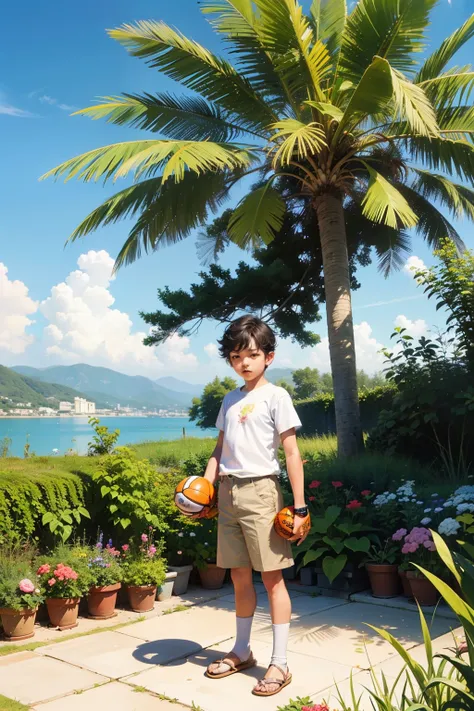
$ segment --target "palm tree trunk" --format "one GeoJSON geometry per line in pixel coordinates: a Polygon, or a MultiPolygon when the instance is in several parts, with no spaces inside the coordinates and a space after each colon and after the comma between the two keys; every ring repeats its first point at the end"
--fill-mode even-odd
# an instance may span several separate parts
{"type": "Polygon", "coordinates": [[[330,355],[334,389],[336,422],[339,456],[347,457],[358,454],[363,449],[363,442],[360,418],[351,298],[349,265],[343,205],[341,197],[328,193],[318,197],[315,204],[318,220],[322,252],[330,355]]]}

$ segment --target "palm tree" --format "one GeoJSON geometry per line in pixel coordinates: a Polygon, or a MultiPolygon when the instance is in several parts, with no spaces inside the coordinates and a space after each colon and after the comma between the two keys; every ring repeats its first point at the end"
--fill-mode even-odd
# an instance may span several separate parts
{"type": "Polygon", "coordinates": [[[129,51],[194,93],[179,97],[168,94],[107,96],[102,102],[77,113],[164,135],[101,147],[67,161],[46,175],[91,181],[133,177],[133,183],[104,202],[79,225],[71,236],[72,241],[127,216],[137,218],[117,259],[117,267],[135,260],[142,250],[151,251],[186,237],[227,199],[234,184],[250,174],[258,174],[258,187],[251,190],[236,207],[228,230],[232,240],[243,247],[270,242],[282,224],[287,206],[277,182],[289,177],[314,212],[318,224],[323,263],[329,339],[336,408],[339,454],[352,456],[363,445],[359,414],[345,219],[345,206],[359,194],[364,217],[392,230],[393,255],[411,227],[435,247],[445,235],[459,241],[459,234],[431,200],[458,217],[474,218],[474,190],[454,180],[472,183],[474,176],[474,108],[469,98],[474,85],[474,72],[470,66],[450,67],[453,56],[474,35],[474,15],[423,61],[422,57],[429,18],[437,0],[361,0],[349,14],[344,0],[314,0],[307,16],[297,0],[201,0],[200,6],[226,44],[233,63],[214,54],[162,22],[147,21],[121,27],[108,33],[129,51]]]}

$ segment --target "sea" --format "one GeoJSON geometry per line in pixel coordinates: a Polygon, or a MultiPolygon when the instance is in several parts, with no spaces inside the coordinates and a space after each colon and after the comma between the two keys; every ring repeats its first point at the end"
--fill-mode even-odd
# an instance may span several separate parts
{"type": "MultiPolygon", "coordinates": [[[[71,449],[80,454],[85,454],[92,438],[93,432],[85,417],[60,417],[56,418],[0,418],[0,441],[6,436],[12,440],[9,453],[13,456],[23,456],[25,442],[29,442],[31,452],[39,456],[50,455],[61,455],[71,449]]],[[[213,437],[217,432],[212,429],[204,430],[198,427],[186,417],[100,417],[101,424],[105,425],[111,430],[120,429],[118,444],[122,445],[142,443],[147,441],[174,440],[185,437],[213,437]]]]}

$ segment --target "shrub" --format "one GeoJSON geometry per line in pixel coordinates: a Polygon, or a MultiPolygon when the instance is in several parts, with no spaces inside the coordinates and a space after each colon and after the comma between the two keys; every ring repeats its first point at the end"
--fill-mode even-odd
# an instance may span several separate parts
{"type": "MultiPolygon", "coordinates": [[[[333,393],[322,393],[308,400],[303,400],[296,403],[296,408],[303,425],[300,433],[305,436],[332,434],[336,432],[334,397],[333,393]]],[[[390,406],[396,391],[393,385],[386,385],[360,391],[359,395],[362,426],[366,432],[376,425],[380,412],[390,406]]]]}

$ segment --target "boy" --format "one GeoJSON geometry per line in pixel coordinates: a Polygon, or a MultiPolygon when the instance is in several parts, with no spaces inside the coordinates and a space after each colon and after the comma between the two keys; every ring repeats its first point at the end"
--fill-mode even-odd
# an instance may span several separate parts
{"type": "Polygon", "coordinates": [[[280,440],[283,446],[295,505],[295,522],[292,541],[303,541],[302,525],[309,512],[305,504],[303,466],[294,431],[302,425],[287,391],[268,382],[265,377],[266,368],[273,362],[276,344],[274,332],[261,320],[252,316],[245,316],[230,324],[220,342],[220,353],[244,380],[244,386],[225,395],[216,425],[220,432],[216,447],[204,474],[214,485],[220,478],[217,565],[230,570],[235,591],[237,632],[234,647],[223,659],[209,666],[206,673],[209,678],[220,679],[256,665],[250,647],[251,626],[256,606],[256,595],[252,580],[252,569],[260,572],[269,598],[273,632],[273,652],[271,662],[264,679],[260,680],[253,690],[254,695],[273,696],[290,683],[292,678],[287,665],[287,649],[291,612],[291,603],[281,571],[293,565],[290,543],[277,535],[273,527],[275,515],[284,506],[277,476],[280,472],[278,453],[280,440]]]}

